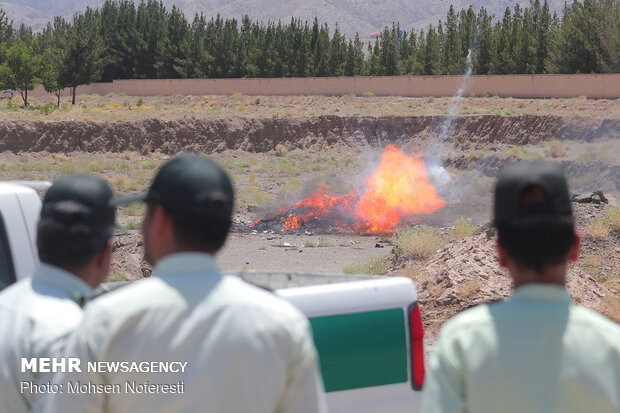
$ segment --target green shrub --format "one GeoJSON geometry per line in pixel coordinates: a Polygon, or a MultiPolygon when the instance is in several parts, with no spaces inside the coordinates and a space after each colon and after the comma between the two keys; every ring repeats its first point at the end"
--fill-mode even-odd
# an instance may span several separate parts
{"type": "Polygon", "coordinates": [[[11,111],[17,110],[19,109],[19,105],[15,104],[11,99],[8,99],[7,101],[6,108],[9,110],[13,110],[11,111]]]}
{"type": "Polygon", "coordinates": [[[107,276],[106,282],[112,282],[127,281],[128,279],[124,273],[120,271],[116,271],[107,276]]]}
{"type": "Polygon", "coordinates": [[[362,262],[357,263],[348,265],[343,268],[343,273],[348,274],[360,274],[379,275],[383,275],[387,274],[389,266],[389,262],[386,256],[381,256],[379,257],[375,257],[362,262]]]}
{"type": "Polygon", "coordinates": [[[419,258],[423,259],[431,256],[438,250],[444,247],[447,242],[446,236],[441,233],[437,228],[421,225],[423,226],[415,226],[401,230],[396,231],[395,244],[407,258],[419,258]]]}
{"type": "Polygon", "coordinates": [[[121,227],[125,228],[123,229],[132,230],[136,230],[141,229],[141,222],[139,221],[130,221],[121,227]]]}
{"type": "Polygon", "coordinates": [[[43,115],[48,115],[51,113],[56,109],[56,105],[55,105],[51,103],[45,103],[47,104],[40,105],[38,108],[39,112],[43,115]]]}
{"type": "Polygon", "coordinates": [[[608,220],[609,224],[613,230],[618,231],[620,232],[620,206],[616,206],[609,209],[606,214],[606,219],[608,220]]]}
{"type": "Polygon", "coordinates": [[[567,156],[567,153],[562,143],[562,142],[557,139],[552,139],[554,140],[549,141],[545,152],[546,155],[555,158],[563,157],[567,156]]]}
{"type": "Polygon", "coordinates": [[[362,95],[364,97],[374,97],[375,95],[374,93],[370,91],[365,91],[367,92],[363,92],[362,95]]]}
{"type": "Polygon", "coordinates": [[[318,242],[307,241],[304,243],[304,247],[308,248],[321,247],[333,247],[336,245],[328,241],[322,240],[316,241],[318,242]]]}
{"type": "Polygon", "coordinates": [[[453,238],[458,239],[466,237],[472,234],[476,230],[477,226],[468,222],[466,219],[462,219],[454,223],[454,228],[451,230],[450,235],[453,238]]]}
{"type": "Polygon", "coordinates": [[[136,106],[139,107],[143,105],[143,98],[141,97],[139,97],[137,101],[136,106]]]}

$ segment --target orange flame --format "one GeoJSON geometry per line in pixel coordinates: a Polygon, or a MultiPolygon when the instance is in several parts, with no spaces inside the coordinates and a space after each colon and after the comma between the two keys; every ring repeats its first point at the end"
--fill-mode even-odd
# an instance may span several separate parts
{"type": "Polygon", "coordinates": [[[356,214],[365,224],[366,232],[373,233],[379,233],[388,231],[400,224],[405,216],[416,214],[430,214],[443,207],[445,203],[438,195],[428,178],[423,161],[407,155],[394,145],[388,145],[385,150],[379,167],[368,180],[368,188],[357,205],[356,214]]]}
{"type": "MultiPolygon", "coordinates": [[[[288,215],[283,221],[282,229],[290,230],[300,228],[312,219],[330,216],[333,227],[340,231],[352,230],[363,233],[386,233],[398,226],[408,216],[416,214],[430,214],[446,205],[438,195],[428,178],[423,161],[407,154],[394,145],[389,145],[385,149],[379,166],[367,180],[367,188],[360,197],[354,189],[347,195],[334,197],[327,194],[327,188],[322,188],[294,205],[286,212],[286,208],[282,208],[277,215],[284,213],[288,215]]],[[[252,227],[260,220],[253,222],[252,227]]]]}

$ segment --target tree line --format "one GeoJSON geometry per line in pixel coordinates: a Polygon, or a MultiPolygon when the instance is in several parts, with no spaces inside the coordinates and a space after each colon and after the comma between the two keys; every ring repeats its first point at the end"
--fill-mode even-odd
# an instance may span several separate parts
{"type": "Polygon", "coordinates": [[[0,9],[0,86],[19,91],[27,106],[27,92],[40,84],[60,99],[60,90],[72,88],[74,104],[76,86],[93,82],[121,79],[350,76],[365,75],[448,75],[465,73],[470,67],[474,74],[591,73],[620,72],[620,2],[613,0],[585,0],[566,5],[561,16],[551,13],[547,1],[531,0],[528,7],[507,8],[500,20],[483,8],[476,13],[471,6],[458,12],[451,5],[445,20],[420,31],[402,30],[397,22],[384,29],[378,38],[365,44],[357,34],[348,40],[336,26],[332,33],[326,23],[320,24],[317,19],[310,23],[293,18],[288,24],[253,22],[247,14],[240,21],[218,17],[208,19],[202,14],[196,14],[190,23],[178,8],[167,10],[162,3],[155,0],[142,1],[136,5],[132,0],[107,0],[100,9],[87,8],[85,12],[75,14],[71,22],[59,16],[38,33],[22,24],[16,31],[4,12],[0,9]]]}

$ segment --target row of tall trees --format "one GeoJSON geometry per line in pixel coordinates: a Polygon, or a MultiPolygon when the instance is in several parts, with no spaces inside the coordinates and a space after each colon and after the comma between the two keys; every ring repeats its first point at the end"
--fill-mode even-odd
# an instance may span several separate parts
{"type": "Polygon", "coordinates": [[[501,18],[496,18],[483,7],[476,13],[472,7],[457,12],[451,5],[445,20],[418,32],[401,30],[399,23],[385,28],[378,38],[365,45],[358,36],[347,40],[337,26],[331,33],[327,24],[320,24],[316,19],[311,23],[292,18],[288,24],[253,22],[247,15],[240,20],[207,17],[197,14],[190,23],[178,8],[168,10],[157,0],[144,0],[137,4],[130,0],[107,0],[99,10],[88,9],[83,13],[76,14],[70,22],[59,16],[38,34],[22,24],[16,31],[0,9],[0,86],[20,91],[27,105],[27,91],[40,84],[60,97],[59,91],[67,87],[74,89],[80,84],[117,79],[152,78],[308,77],[321,76],[460,74],[470,70],[476,74],[552,73],[589,73],[620,72],[620,3],[616,0],[576,0],[565,8],[561,17],[551,13],[546,0],[531,0],[528,7],[507,8],[501,18]]]}
{"type": "Polygon", "coordinates": [[[620,3],[616,0],[593,0],[575,1],[564,9],[562,17],[551,14],[547,1],[531,0],[529,7],[523,8],[518,4],[512,10],[507,7],[501,19],[497,20],[483,7],[476,14],[472,7],[457,13],[451,5],[444,22],[417,33],[403,31],[397,24],[385,29],[379,41],[373,45],[368,45],[367,73],[372,75],[427,74],[439,75],[464,73],[470,68],[476,74],[589,73],[620,72],[620,3]]]}

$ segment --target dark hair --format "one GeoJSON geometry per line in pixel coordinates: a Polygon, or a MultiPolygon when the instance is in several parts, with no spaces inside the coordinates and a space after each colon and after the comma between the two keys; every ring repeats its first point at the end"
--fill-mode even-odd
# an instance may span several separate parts
{"type": "Polygon", "coordinates": [[[37,234],[38,254],[41,262],[65,269],[77,269],[88,265],[91,261],[104,247],[113,234],[114,228],[110,226],[92,226],[81,224],[67,224],[51,218],[41,218],[37,226],[37,234]]]}
{"type": "Polygon", "coordinates": [[[567,260],[575,239],[573,222],[563,221],[550,221],[528,225],[517,225],[505,224],[497,227],[498,241],[506,251],[508,255],[516,261],[518,265],[532,269],[541,274],[545,266],[559,264],[567,260]]]}
{"type": "Polygon", "coordinates": [[[172,218],[174,235],[176,243],[186,248],[211,252],[213,253],[219,250],[224,244],[232,225],[232,219],[215,218],[206,216],[199,216],[182,212],[173,211],[164,207],[170,214],[172,218]]]}

